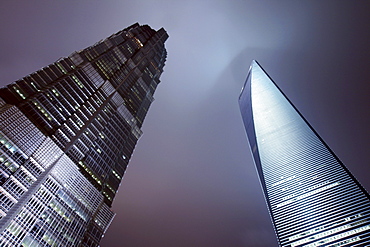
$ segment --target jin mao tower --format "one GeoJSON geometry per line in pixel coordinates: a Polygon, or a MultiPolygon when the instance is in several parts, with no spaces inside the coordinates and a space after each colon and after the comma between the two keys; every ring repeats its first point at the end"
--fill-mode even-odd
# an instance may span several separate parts
{"type": "Polygon", "coordinates": [[[0,246],[98,246],[99,242],[114,216],[110,208],[136,144],[142,133],[141,128],[150,105],[154,100],[153,95],[160,80],[167,54],[164,44],[168,36],[163,28],[156,31],[146,25],[141,25],[137,23],[85,49],[73,53],[5,87],[0,89],[0,246]]]}
{"type": "Polygon", "coordinates": [[[273,224],[280,246],[305,246],[309,247],[320,246],[332,247],[343,246],[370,246],[370,196],[312,127],[291,103],[264,71],[257,62],[253,61],[246,81],[239,98],[240,108],[251,150],[273,224]]]}

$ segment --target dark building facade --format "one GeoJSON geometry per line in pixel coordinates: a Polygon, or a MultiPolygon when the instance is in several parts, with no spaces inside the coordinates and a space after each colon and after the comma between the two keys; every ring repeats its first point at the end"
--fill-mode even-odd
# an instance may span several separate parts
{"type": "Polygon", "coordinates": [[[258,173],[269,211],[280,246],[305,246],[309,247],[320,246],[332,247],[343,246],[370,246],[370,204],[369,195],[354,177],[274,83],[255,60],[253,61],[246,81],[239,98],[240,107],[251,150],[258,173]]]}
{"type": "Polygon", "coordinates": [[[153,101],[153,95],[160,80],[167,54],[164,44],[168,36],[163,28],[156,31],[146,25],[141,25],[137,23],[85,49],[73,53],[5,87],[0,89],[0,246],[98,246],[99,242],[114,216],[110,208],[136,144],[142,133],[141,127],[150,105],[153,101]]]}

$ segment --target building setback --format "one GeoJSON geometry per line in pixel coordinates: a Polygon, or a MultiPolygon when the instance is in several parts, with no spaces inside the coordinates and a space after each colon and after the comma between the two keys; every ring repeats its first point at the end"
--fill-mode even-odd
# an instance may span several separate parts
{"type": "Polygon", "coordinates": [[[239,98],[240,107],[251,150],[258,173],[269,211],[280,246],[304,246],[308,247],[321,246],[331,247],[344,246],[370,246],[370,204],[369,195],[344,165],[291,103],[263,70],[256,61],[253,61],[246,81],[239,98]]]}
{"type": "Polygon", "coordinates": [[[166,52],[164,44],[168,36],[163,28],[156,31],[145,25],[141,26],[137,23],[85,49],[73,53],[5,87],[0,90],[0,246],[98,246],[114,215],[110,208],[136,144],[142,133],[141,126],[150,105],[166,60],[166,52]]]}

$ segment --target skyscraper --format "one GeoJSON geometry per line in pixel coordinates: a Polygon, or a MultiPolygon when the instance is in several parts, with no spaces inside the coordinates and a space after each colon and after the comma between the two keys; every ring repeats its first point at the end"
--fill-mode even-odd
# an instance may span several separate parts
{"type": "Polygon", "coordinates": [[[305,246],[309,247],[318,246],[370,246],[370,206],[369,195],[328,146],[291,103],[263,70],[256,61],[253,61],[246,81],[239,98],[240,107],[251,150],[277,237],[281,246],[305,246]]]}
{"type": "Polygon", "coordinates": [[[73,53],[5,87],[0,89],[0,241],[0,246],[98,246],[100,240],[115,215],[110,208],[136,144],[142,133],[140,129],[150,105],[166,60],[166,52],[164,44],[168,36],[163,28],[156,31],[145,25],[141,26],[137,23],[85,49],[73,53]]]}

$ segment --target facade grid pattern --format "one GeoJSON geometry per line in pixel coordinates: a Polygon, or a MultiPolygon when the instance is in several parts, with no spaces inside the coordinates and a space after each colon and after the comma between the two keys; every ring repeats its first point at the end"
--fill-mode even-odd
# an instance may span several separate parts
{"type": "Polygon", "coordinates": [[[152,100],[166,61],[166,51],[164,44],[168,36],[163,28],[156,31],[146,25],[141,25],[137,23],[85,49],[73,53],[5,87],[0,89],[0,246],[24,246],[28,247],[49,246],[99,246],[99,242],[112,221],[114,214],[110,208],[136,144],[142,133],[141,127],[152,100]]]}
{"type": "Polygon", "coordinates": [[[370,196],[337,157],[267,75],[259,65],[254,61],[239,99],[240,107],[248,138],[267,204],[279,242],[280,246],[307,246],[370,246],[370,196]]]}

